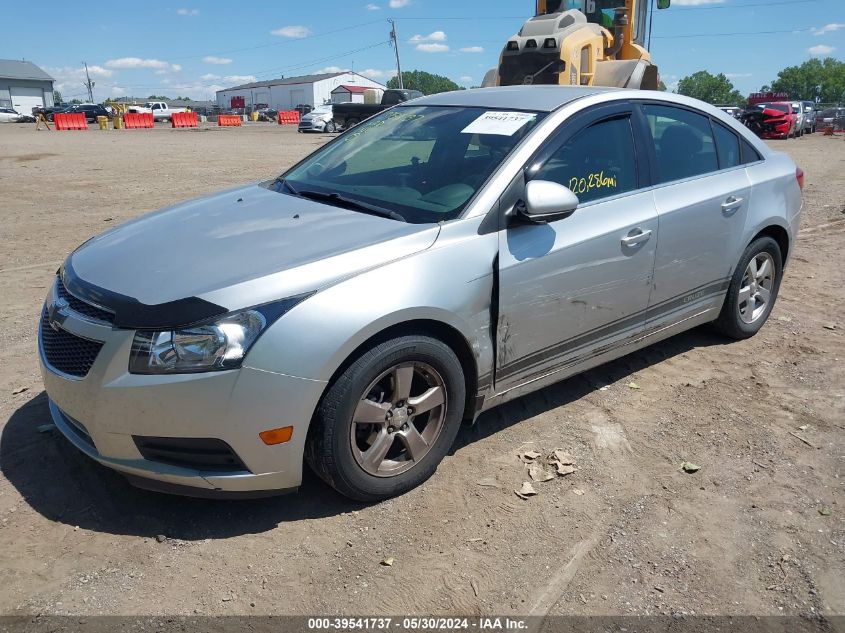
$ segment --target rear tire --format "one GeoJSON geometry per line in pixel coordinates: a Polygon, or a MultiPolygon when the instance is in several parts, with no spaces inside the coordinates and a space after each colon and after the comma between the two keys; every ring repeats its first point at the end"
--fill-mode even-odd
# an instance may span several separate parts
{"type": "Polygon", "coordinates": [[[746,249],[740,259],[732,277],[720,315],[714,323],[715,329],[727,336],[738,340],[749,338],[757,333],[769,317],[777,297],[782,276],[782,254],[778,244],[772,237],[764,236],[753,241],[746,249]]]}
{"type": "Polygon", "coordinates": [[[306,461],[323,480],[343,495],[359,501],[372,502],[402,494],[421,484],[431,476],[452,445],[461,425],[466,394],[462,366],[451,348],[439,340],[424,335],[409,335],[385,341],[363,353],[337,377],[325,393],[309,429],[305,452],[306,461]]]}

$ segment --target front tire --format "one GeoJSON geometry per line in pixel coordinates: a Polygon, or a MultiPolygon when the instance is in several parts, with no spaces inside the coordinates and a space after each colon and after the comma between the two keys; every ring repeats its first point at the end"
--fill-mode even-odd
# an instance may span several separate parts
{"type": "Polygon", "coordinates": [[[324,130],[325,133],[333,133],[336,131],[336,127],[334,122],[333,120],[329,120],[325,125],[324,130]]]}
{"type": "Polygon", "coordinates": [[[776,300],[782,276],[782,254],[778,243],[770,237],[764,236],[755,240],[746,248],[733,274],[721,312],[714,324],[717,330],[729,337],[736,339],[745,339],[755,335],[767,320],[776,300]]]}
{"type": "Polygon", "coordinates": [[[424,335],[410,335],[389,340],[376,345],[361,355],[341,373],[329,387],[318,408],[309,430],[305,458],[314,471],[327,483],[346,496],[359,501],[372,502],[402,494],[421,484],[431,476],[453,443],[461,424],[466,396],[462,365],[451,348],[439,340],[424,335]]]}

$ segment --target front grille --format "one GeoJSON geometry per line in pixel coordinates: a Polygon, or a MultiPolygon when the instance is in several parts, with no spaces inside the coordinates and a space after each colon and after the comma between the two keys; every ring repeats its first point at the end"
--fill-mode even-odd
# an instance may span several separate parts
{"type": "Polygon", "coordinates": [[[54,330],[50,325],[46,306],[42,312],[40,324],[40,333],[41,347],[47,364],[52,368],[62,373],[81,378],[87,375],[104,343],[78,337],[62,329],[54,330]]]}
{"type": "Polygon", "coordinates": [[[60,277],[57,281],[57,295],[68,302],[70,309],[86,317],[113,325],[115,316],[114,314],[77,298],[66,289],[60,277]]]}
{"type": "Polygon", "coordinates": [[[210,438],[184,438],[133,436],[134,441],[141,455],[147,460],[164,464],[203,471],[232,472],[248,470],[241,460],[229,445],[220,439],[210,438]]]}

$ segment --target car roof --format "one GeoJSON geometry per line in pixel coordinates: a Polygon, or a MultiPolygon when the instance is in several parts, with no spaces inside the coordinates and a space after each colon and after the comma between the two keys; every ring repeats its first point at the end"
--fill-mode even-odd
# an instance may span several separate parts
{"type": "Polygon", "coordinates": [[[549,112],[577,99],[595,94],[611,92],[622,92],[621,88],[605,88],[585,86],[566,86],[533,85],[529,86],[516,86],[494,87],[447,92],[415,99],[402,105],[411,106],[457,106],[495,108],[549,112]]]}

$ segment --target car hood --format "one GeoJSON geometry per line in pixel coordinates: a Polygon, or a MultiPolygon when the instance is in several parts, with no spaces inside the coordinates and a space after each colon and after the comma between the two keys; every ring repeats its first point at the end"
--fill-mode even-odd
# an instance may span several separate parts
{"type": "Polygon", "coordinates": [[[65,264],[64,278],[72,276],[75,287],[104,307],[110,307],[111,296],[142,304],[141,308],[196,298],[231,311],[320,289],[339,280],[431,247],[440,231],[437,224],[411,224],[318,203],[271,190],[258,183],[183,203],[140,217],[89,240],[71,254],[65,264]]]}

